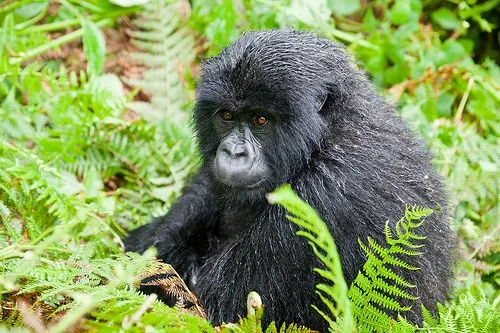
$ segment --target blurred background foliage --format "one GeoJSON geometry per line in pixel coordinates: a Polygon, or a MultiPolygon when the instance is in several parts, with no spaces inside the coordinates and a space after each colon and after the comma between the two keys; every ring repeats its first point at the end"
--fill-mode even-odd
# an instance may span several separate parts
{"type": "Polygon", "coordinates": [[[130,229],[149,222],[151,215],[164,214],[180,192],[185,181],[199,163],[189,119],[200,61],[216,54],[245,31],[252,29],[291,28],[315,31],[343,43],[390,102],[398,105],[400,114],[425,141],[435,155],[434,163],[448,183],[454,209],[453,228],[460,234],[461,259],[457,268],[456,293],[475,287],[498,309],[500,299],[499,206],[500,124],[500,0],[379,0],[375,1],[359,0],[191,0],[170,1],[124,0],[4,0],[0,2],[0,223],[0,322],[63,331],[71,327],[94,330],[140,330],[145,327],[166,328],[207,327],[205,322],[189,315],[168,315],[172,310],[154,301],[156,315],[133,317],[147,298],[132,289],[134,277],[152,263],[145,257],[123,255],[121,237],[130,229]]]}

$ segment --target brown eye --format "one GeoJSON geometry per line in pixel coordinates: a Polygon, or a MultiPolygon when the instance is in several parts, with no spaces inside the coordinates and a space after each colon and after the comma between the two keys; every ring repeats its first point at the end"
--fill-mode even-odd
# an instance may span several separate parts
{"type": "Polygon", "coordinates": [[[225,121],[229,121],[233,120],[233,117],[232,113],[226,110],[222,110],[218,112],[219,117],[223,120],[225,121]]]}
{"type": "Polygon", "coordinates": [[[255,127],[259,127],[264,125],[267,124],[268,120],[263,116],[253,116],[250,120],[251,125],[255,127]]]}

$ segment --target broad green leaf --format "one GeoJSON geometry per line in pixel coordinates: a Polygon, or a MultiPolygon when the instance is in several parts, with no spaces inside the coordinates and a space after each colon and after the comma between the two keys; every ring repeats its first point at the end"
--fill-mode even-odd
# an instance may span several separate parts
{"type": "Polygon", "coordinates": [[[454,94],[448,93],[444,93],[439,96],[436,106],[437,108],[438,115],[442,117],[450,117],[452,113],[452,106],[454,101],[456,97],[456,93],[454,94]]]}
{"type": "Polygon", "coordinates": [[[92,77],[86,86],[86,89],[91,92],[92,106],[97,117],[102,118],[113,115],[116,116],[122,112],[124,108],[126,100],[123,90],[123,85],[119,78],[116,75],[107,73],[107,74],[92,77]]]}
{"type": "Polygon", "coordinates": [[[418,23],[420,17],[423,9],[423,5],[421,0],[408,0],[410,5],[410,11],[408,17],[408,21],[418,23]]]}
{"type": "Polygon", "coordinates": [[[437,136],[442,143],[448,147],[452,147],[454,143],[454,137],[456,136],[456,132],[455,128],[442,126],[441,125],[439,133],[437,136]]]}
{"type": "Polygon", "coordinates": [[[48,6],[49,2],[50,1],[45,1],[47,2],[38,2],[28,3],[15,10],[15,14],[19,15],[24,18],[28,19],[37,15],[48,6]]]}
{"type": "Polygon", "coordinates": [[[466,108],[467,112],[475,115],[480,120],[489,120],[488,124],[489,123],[493,124],[496,119],[498,119],[498,107],[491,98],[484,90],[478,89],[474,87],[471,92],[470,98],[467,103],[466,108]]]}
{"type": "Polygon", "coordinates": [[[98,197],[97,202],[102,210],[103,211],[112,214],[115,212],[116,208],[116,198],[114,197],[109,197],[104,195],[104,193],[98,197]]]}
{"type": "Polygon", "coordinates": [[[174,193],[175,187],[172,185],[166,185],[168,186],[157,187],[153,188],[151,192],[151,196],[164,202],[169,202],[173,193],[174,193]]]}
{"type": "Polygon", "coordinates": [[[392,20],[393,24],[398,25],[400,25],[406,23],[409,17],[411,11],[410,0],[397,0],[393,6],[391,10],[392,16],[392,20]]]}
{"type": "Polygon", "coordinates": [[[66,171],[61,171],[59,177],[47,172],[45,175],[45,178],[49,186],[53,188],[59,193],[64,194],[69,196],[74,195],[81,192],[83,188],[82,184],[80,183],[75,175],[71,173],[66,171]]]}
{"type": "Polygon", "coordinates": [[[380,22],[375,16],[371,7],[369,7],[365,14],[363,18],[363,26],[366,31],[371,31],[375,30],[380,23],[380,22]]]}
{"type": "Polygon", "coordinates": [[[442,7],[437,10],[431,14],[431,17],[434,22],[438,24],[443,28],[449,30],[454,30],[458,29],[461,25],[461,21],[458,18],[454,12],[447,8],[443,7],[442,7]]]}
{"type": "Polygon", "coordinates": [[[400,25],[398,28],[394,33],[394,39],[395,39],[402,42],[399,43],[403,43],[420,29],[420,25],[418,22],[414,21],[408,21],[410,22],[400,25]]]}
{"type": "Polygon", "coordinates": [[[461,39],[457,39],[457,43],[458,41],[462,46],[464,49],[466,53],[470,53],[473,51],[474,47],[474,41],[471,39],[459,38],[461,39]]]}
{"type": "Polygon", "coordinates": [[[317,26],[322,23],[328,21],[332,13],[323,0],[312,0],[308,1],[300,0],[292,0],[291,4],[289,8],[287,8],[287,12],[290,16],[294,17],[300,21],[309,25],[313,26],[317,26]]]}
{"type": "Polygon", "coordinates": [[[384,77],[384,84],[388,86],[392,86],[393,85],[401,82],[405,80],[408,76],[410,71],[409,67],[405,64],[401,64],[403,65],[396,65],[389,67],[386,68],[383,73],[384,77]]]}
{"type": "Polygon", "coordinates": [[[99,194],[100,190],[104,188],[103,182],[98,171],[95,169],[91,169],[85,176],[83,183],[86,196],[86,197],[91,198],[95,197],[99,194]]]}
{"type": "Polygon", "coordinates": [[[328,0],[327,2],[328,6],[332,11],[334,15],[340,16],[344,16],[349,15],[354,13],[358,10],[360,9],[360,5],[359,0],[328,0]]]}
{"type": "Polygon", "coordinates": [[[464,48],[461,43],[451,40],[447,40],[443,45],[442,51],[437,58],[435,64],[439,66],[446,64],[454,63],[455,62],[466,57],[467,55],[464,48]]]}
{"type": "Polygon", "coordinates": [[[88,63],[87,66],[87,71],[91,77],[93,75],[98,75],[102,73],[104,65],[105,55],[106,50],[105,41],[104,37],[100,29],[91,21],[87,20],[83,20],[82,26],[84,31],[83,36],[83,42],[84,52],[88,63]]]}
{"type": "Polygon", "coordinates": [[[122,7],[130,7],[134,6],[143,5],[149,2],[151,2],[151,0],[108,0],[112,3],[122,7]]]}
{"type": "Polygon", "coordinates": [[[4,19],[3,21],[2,28],[0,31],[0,56],[5,48],[4,46],[15,38],[14,27],[14,15],[12,14],[8,14],[4,19]]]}
{"type": "Polygon", "coordinates": [[[498,168],[497,164],[494,163],[489,161],[488,161],[483,160],[479,161],[479,164],[482,170],[482,171],[496,173],[498,168]]]}
{"type": "Polygon", "coordinates": [[[398,65],[402,65],[405,61],[404,57],[405,55],[405,50],[402,48],[396,43],[392,42],[389,42],[383,46],[386,55],[394,64],[398,65]]]}
{"type": "Polygon", "coordinates": [[[436,100],[433,98],[428,98],[422,105],[421,107],[422,111],[428,120],[432,121],[433,120],[437,118],[438,118],[438,113],[436,100]]]}

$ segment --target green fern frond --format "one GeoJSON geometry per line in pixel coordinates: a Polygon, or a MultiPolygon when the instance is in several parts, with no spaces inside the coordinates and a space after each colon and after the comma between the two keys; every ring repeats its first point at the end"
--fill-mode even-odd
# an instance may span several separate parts
{"type": "Polygon", "coordinates": [[[429,310],[422,305],[421,307],[422,311],[423,322],[427,325],[431,327],[437,326],[438,322],[434,317],[429,310]]]}
{"type": "Polygon", "coordinates": [[[500,314],[493,304],[490,303],[485,296],[483,291],[476,286],[472,286],[470,290],[463,291],[456,297],[446,307],[438,303],[437,305],[438,311],[438,320],[422,305],[422,311],[424,322],[424,329],[431,331],[439,331],[452,332],[456,331],[463,332],[476,332],[481,333],[498,332],[500,329],[500,314]]]}
{"type": "Polygon", "coordinates": [[[8,217],[11,215],[11,212],[9,208],[0,200],[0,213],[1,217],[7,218],[8,217]]]}
{"type": "Polygon", "coordinates": [[[264,313],[264,308],[261,307],[255,310],[255,313],[249,313],[247,317],[243,318],[236,324],[230,323],[232,324],[223,325],[216,331],[225,333],[234,332],[239,332],[244,333],[248,332],[263,333],[261,332],[270,333],[313,333],[317,331],[292,323],[287,325],[287,323],[283,323],[279,329],[277,327],[274,321],[270,323],[268,327],[264,330],[262,326],[262,317],[264,313]]]}
{"type": "Polygon", "coordinates": [[[311,306],[326,319],[330,324],[331,328],[339,329],[343,332],[353,332],[354,328],[354,324],[351,309],[351,303],[347,297],[347,285],[343,275],[340,258],[334,241],[326,225],[312,208],[295,194],[290,185],[286,184],[276,190],[267,197],[270,203],[282,205],[291,214],[286,217],[302,229],[297,231],[297,235],[306,238],[313,251],[320,261],[325,265],[325,269],[317,268],[313,270],[330,283],[321,283],[316,286],[316,292],[322,301],[326,306],[330,313],[329,315],[314,305],[311,306]],[[336,323],[333,318],[341,318],[343,319],[340,323],[336,323]]]}
{"type": "Polygon", "coordinates": [[[141,89],[152,96],[151,103],[131,103],[130,107],[147,120],[158,120],[168,117],[171,122],[181,122],[185,123],[188,118],[186,113],[182,111],[188,100],[185,87],[182,83],[182,79],[187,68],[193,61],[195,56],[194,40],[190,33],[182,24],[182,19],[176,4],[165,1],[157,1],[149,3],[140,18],[133,22],[142,30],[131,33],[134,44],[144,51],[133,54],[137,60],[147,66],[141,79],[126,79],[127,83],[141,89]]]}
{"type": "Polygon", "coordinates": [[[419,299],[410,293],[410,289],[416,287],[401,276],[393,269],[414,270],[420,269],[404,261],[406,257],[417,256],[423,253],[415,250],[423,246],[419,242],[426,238],[415,233],[415,229],[421,226],[425,217],[432,213],[431,209],[415,207],[410,210],[407,206],[403,218],[397,222],[393,233],[387,221],[385,227],[385,236],[387,245],[381,245],[369,236],[367,245],[358,239],[359,243],[367,258],[366,262],[349,289],[348,296],[352,302],[354,315],[360,327],[369,331],[386,331],[389,326],[395,323],[389,314],[390,312],[403,313],[411,309],[411,306],[403,306],[399,301],[404,300],[413,301],[419,299]]]}

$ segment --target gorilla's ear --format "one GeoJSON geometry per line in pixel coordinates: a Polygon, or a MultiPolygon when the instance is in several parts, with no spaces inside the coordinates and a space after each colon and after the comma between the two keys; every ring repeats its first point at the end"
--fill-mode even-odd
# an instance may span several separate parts
{"type": "Polygon", "coordinates": [[[318,95],[317,101],[315,105],[315,109],[317,113],[321,114],[323,109],[323,107],[328,97],[328,93],[325,92],[325,93],[319,96],[318,95]]]}

